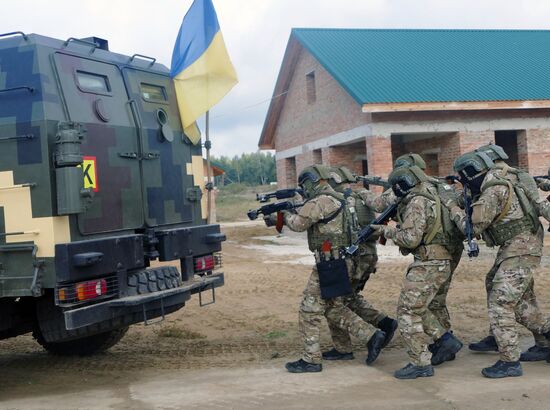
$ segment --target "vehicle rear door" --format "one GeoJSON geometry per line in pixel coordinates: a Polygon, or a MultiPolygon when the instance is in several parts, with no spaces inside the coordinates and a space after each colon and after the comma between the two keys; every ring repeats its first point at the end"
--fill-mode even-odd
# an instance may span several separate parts
{"type": "Polygon", "coordinates": [[[141,141],[142,175],[145,216],[146,224],[151,227],[165,225],[191,222],[193,218],[193,207],[191,202],[194,183],[192,173],[188,171],[192,162],[190,145],[183,133],[173,84],[169,76],[135,68],[127,67],[122,69],[130,97],[134,102],[139,113],[141,141]]]}
{"type": "Polygon", "coordinates": [[[90,234],[135,229],[143,226],[143,207],[140,165],[138,158],[139,149],[137,129],[121,71],[116,65],[58,52],[53,56],[64,98],[67,114],[70,120],[84,125],[86,132],[81,148],[84,158],[83,166],[85,186],[95,191],[91,205],[85,213],[79,215],[78,223],[81,234],[90,234]]]}

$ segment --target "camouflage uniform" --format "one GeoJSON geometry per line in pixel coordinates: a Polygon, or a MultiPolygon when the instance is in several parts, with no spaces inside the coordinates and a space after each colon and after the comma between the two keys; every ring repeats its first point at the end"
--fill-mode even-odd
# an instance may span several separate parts
{"type": "MultiPolygon", "coordinates": [[[[360,293],[363,289],[366,282],[372,273],[376,272],[376,265],[378,260],[375,241],[368,241],[361,244],[357,252],[352,258],[353,264],[349,267],[350,279],[353,291],[351,295],[344,297],[344,304],[365,321],[375,327],[388,315],[378,310],[365,299],[360,293]]],[[[329,327],[334,347],[339,352],[352,352],[351,340],[348,332],[344,331],[337,323],[333,323],[331,319],[327,317],[329,327]]],[[[366,207],[360,196],[356,192],[347,197],[348,205],[357,212],[361,212],[359,207],[366,207]]]]}
{"type": "MultiPolygon", "coordinates": [[[[331,299],[323,299],[320,292],[319,275],[315,265],[304,291],[299,313],[299,328],[304,344],[304,350],[302,358],[305,362],[317,364],[321,363],[320,336],[320,326],[324,314],[329,321],[343,331],[352,335],[357,338],[366,345],[377,330],[376,328],[366,322],[345,305],[344,297],[339,297],[331,299]]],[[[324,219],[332,216],[340,210],[341,204],[334,196],[335,192],[327,185],[312,199],[306,202],[304,206],[300,208],[297,214],[285,213],[285,224],[292,230],[300,232],[308,230],[308,236],[312,234],[310,229],[316,225],[320,232],[345,235],[342,217],[342,212],[328,223],[321,223],[324,219]]],[[[355,269],[352,259],[345,260],[351,273],[355,269]]],[[[315,250],[316,261],[320,260],[321,254],[320,250],[315,250]]]]}
{"type": "Polygon", "coordinates": [[[398,304],[398,318],[400,331],[406,346],[412,364],[416,366],[429,366],[431,362],[431,355],[424,341],[423,333],[429,335],[434,341],[442,337],[448,331],[440,322],[429,306],[434,298],[449,279],[451,274],[451,255],[444,245],[429,242],[425,245],[427,235],[436,222],[438,212],[436,203],[425,196],[418,195],[419,192],[428,192],[432,195],[437,195],[437,191],[426,182],[422,182],[402,201],[398,210],[401,223],[399,228],[385,227],[382,232],[386,238],[391,239],[399,246],[403,254],[414,253],[414,262],[409,266],[403,284],[398,304]]]}
{"type": "MultiPolygon", "coordinates": [[[[451,256],[451,274],[446,282],[440,288],[430,303],[429,309],[447,331],[451,329],[450,315],[447,308],[446,301],[447,295],[451,284],[452,276],[460,261],[463,250],[463,243],[461,237],[457,237],[456,240],[449,244],[449,249],[451,256]]],[[[359,193],[367,205],[377,212],[381,212],[397,200],[396,196],[390,188],[380,195],[368,190],[361,190],[359,193]]],[[[452,195],[454,195],[454,189],[430,177],[427,183],[435,187],[439,184],[443,185],[447,189],[452,190],[452,195]]]]}
{"type": "MultiPolygon", "coordinates": [[[[537,226],[529,225],[528,219],[514,190],[509,188],[519,183],[516,175],[507,171],[505,166],[498,165],[488,171],[481,187],[481,194],[473,206],[472,220],[474,227],[474,235],[482,234],[488,245],[500,246],[493,266],[487,276],[486,283],[490,324],[491,330],[497,341],[502,362],[515,362],[519,360],[521,351],[519,345],[516,321],[532,331],[539,344],[544,336],[537,336],[550,330],[550,321],[542,315],[538,307],[534,293],[533,271],[540,265],[544,235],[542,225],[537,221],[537,226]],[[495,232],[504,232],[511,237],[503,241],[495,240],[495,232]],[[494,182],[508,180],[512,185],[498,184],[494,182]]],[[[464,212],[454,208],[453,219],[463,231],[466,218],[464,212]]]]}

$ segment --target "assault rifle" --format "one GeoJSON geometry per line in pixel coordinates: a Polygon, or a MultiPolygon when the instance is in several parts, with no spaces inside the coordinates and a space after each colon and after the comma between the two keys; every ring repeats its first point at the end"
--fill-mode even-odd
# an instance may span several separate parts
{"type": "Polygon", "coordinates": [[[303,206],[303,203],[296,204],[289,201],[284,201],[286,202],[271,203],[263,206],[255,210],[249,210],[247,213],[248,218],[251,220],[257,219],[260,214],[264,215],[268,215],[286,210],[291,210],[303,206]]]}
{"type": "Polygon", "coordinates": [[[363,181],[365,184],[372,185],[380,186],[384,188],[384,190],[391,188],[391,186],[388,181],[383,179],[379,176],[376,176],[366,175],[364,176],[357,176],[357,179],[363,181]]]}
{"type": "Polygon", "coordinates": [[[479,255],[479,247],[475,238],[474,233],[472,218],[472,214],[473,210],[470,197],[468,193],[467,185],[463,183],[463,197],[465,210],[466,214],[465,229],[465,235],[467,239],[468,245],[468,255],[470,259],[479,255]]]}
{"type": "Polygon", "coordinates": [[[358,245],[365,241],[369,239],[375,231],[372,227],[372,225],[382,225],[387,223],[391,219],[395,217],[397,213],[397,208],[400,202],[399,200],[393,204],[389,206],[369,225],[365,227],[360,230],[356,239],[350,246],[346,248],[346,254],[353,255],[358,249],[358,245]]]}
{"type": "Polygon", "coordinates": [[[256,200],[262,203],[266,203],[271,199],[275,199],[279,200],[284,199],[288,199],[294,197],[296,193],[300,194],[303,198],[304,194],[303,189],[297,188],[291,188],[287,189],[283,189],[268,193],[262,193],[256,194],[256,200]]]}

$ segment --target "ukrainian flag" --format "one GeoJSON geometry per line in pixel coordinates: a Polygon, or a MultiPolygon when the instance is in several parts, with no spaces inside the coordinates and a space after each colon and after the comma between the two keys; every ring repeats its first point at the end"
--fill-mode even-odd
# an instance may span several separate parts
{"type": "Polygon", "coordinates": [[[194,0],[183,20],[173,51],[171,66],[171,76],[174,80],[179,109],[185,134],[196,144],[200,140],[200,133],[196,125],[196,120],[224,97],[238,81],[237,76],[226,49],[214,7],[211,0],[194,0]]]}

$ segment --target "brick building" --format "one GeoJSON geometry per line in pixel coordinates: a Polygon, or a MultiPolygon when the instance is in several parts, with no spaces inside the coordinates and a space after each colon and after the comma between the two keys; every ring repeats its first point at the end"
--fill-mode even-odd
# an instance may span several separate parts
{"type": "Polygon", "coordinates": [[[396,157],[408,152],[416,152],[422,155],[428,164],[428,174],[447,175],[451,173],[454,159],[460,154],[485,143],[494,142],[504,147],[510,157],[510,164],[527,169],[534,174],[546,173],[550,162],[550,31],[492,30],[381,30],[359,29],[293,29],[287,47],[259,143],[260,149],[276,149],[277,175],[280,188],[295,186],[297,175],[305,166],[315,163],[350,166],[356,173],[387,176],[396,157]]]}

